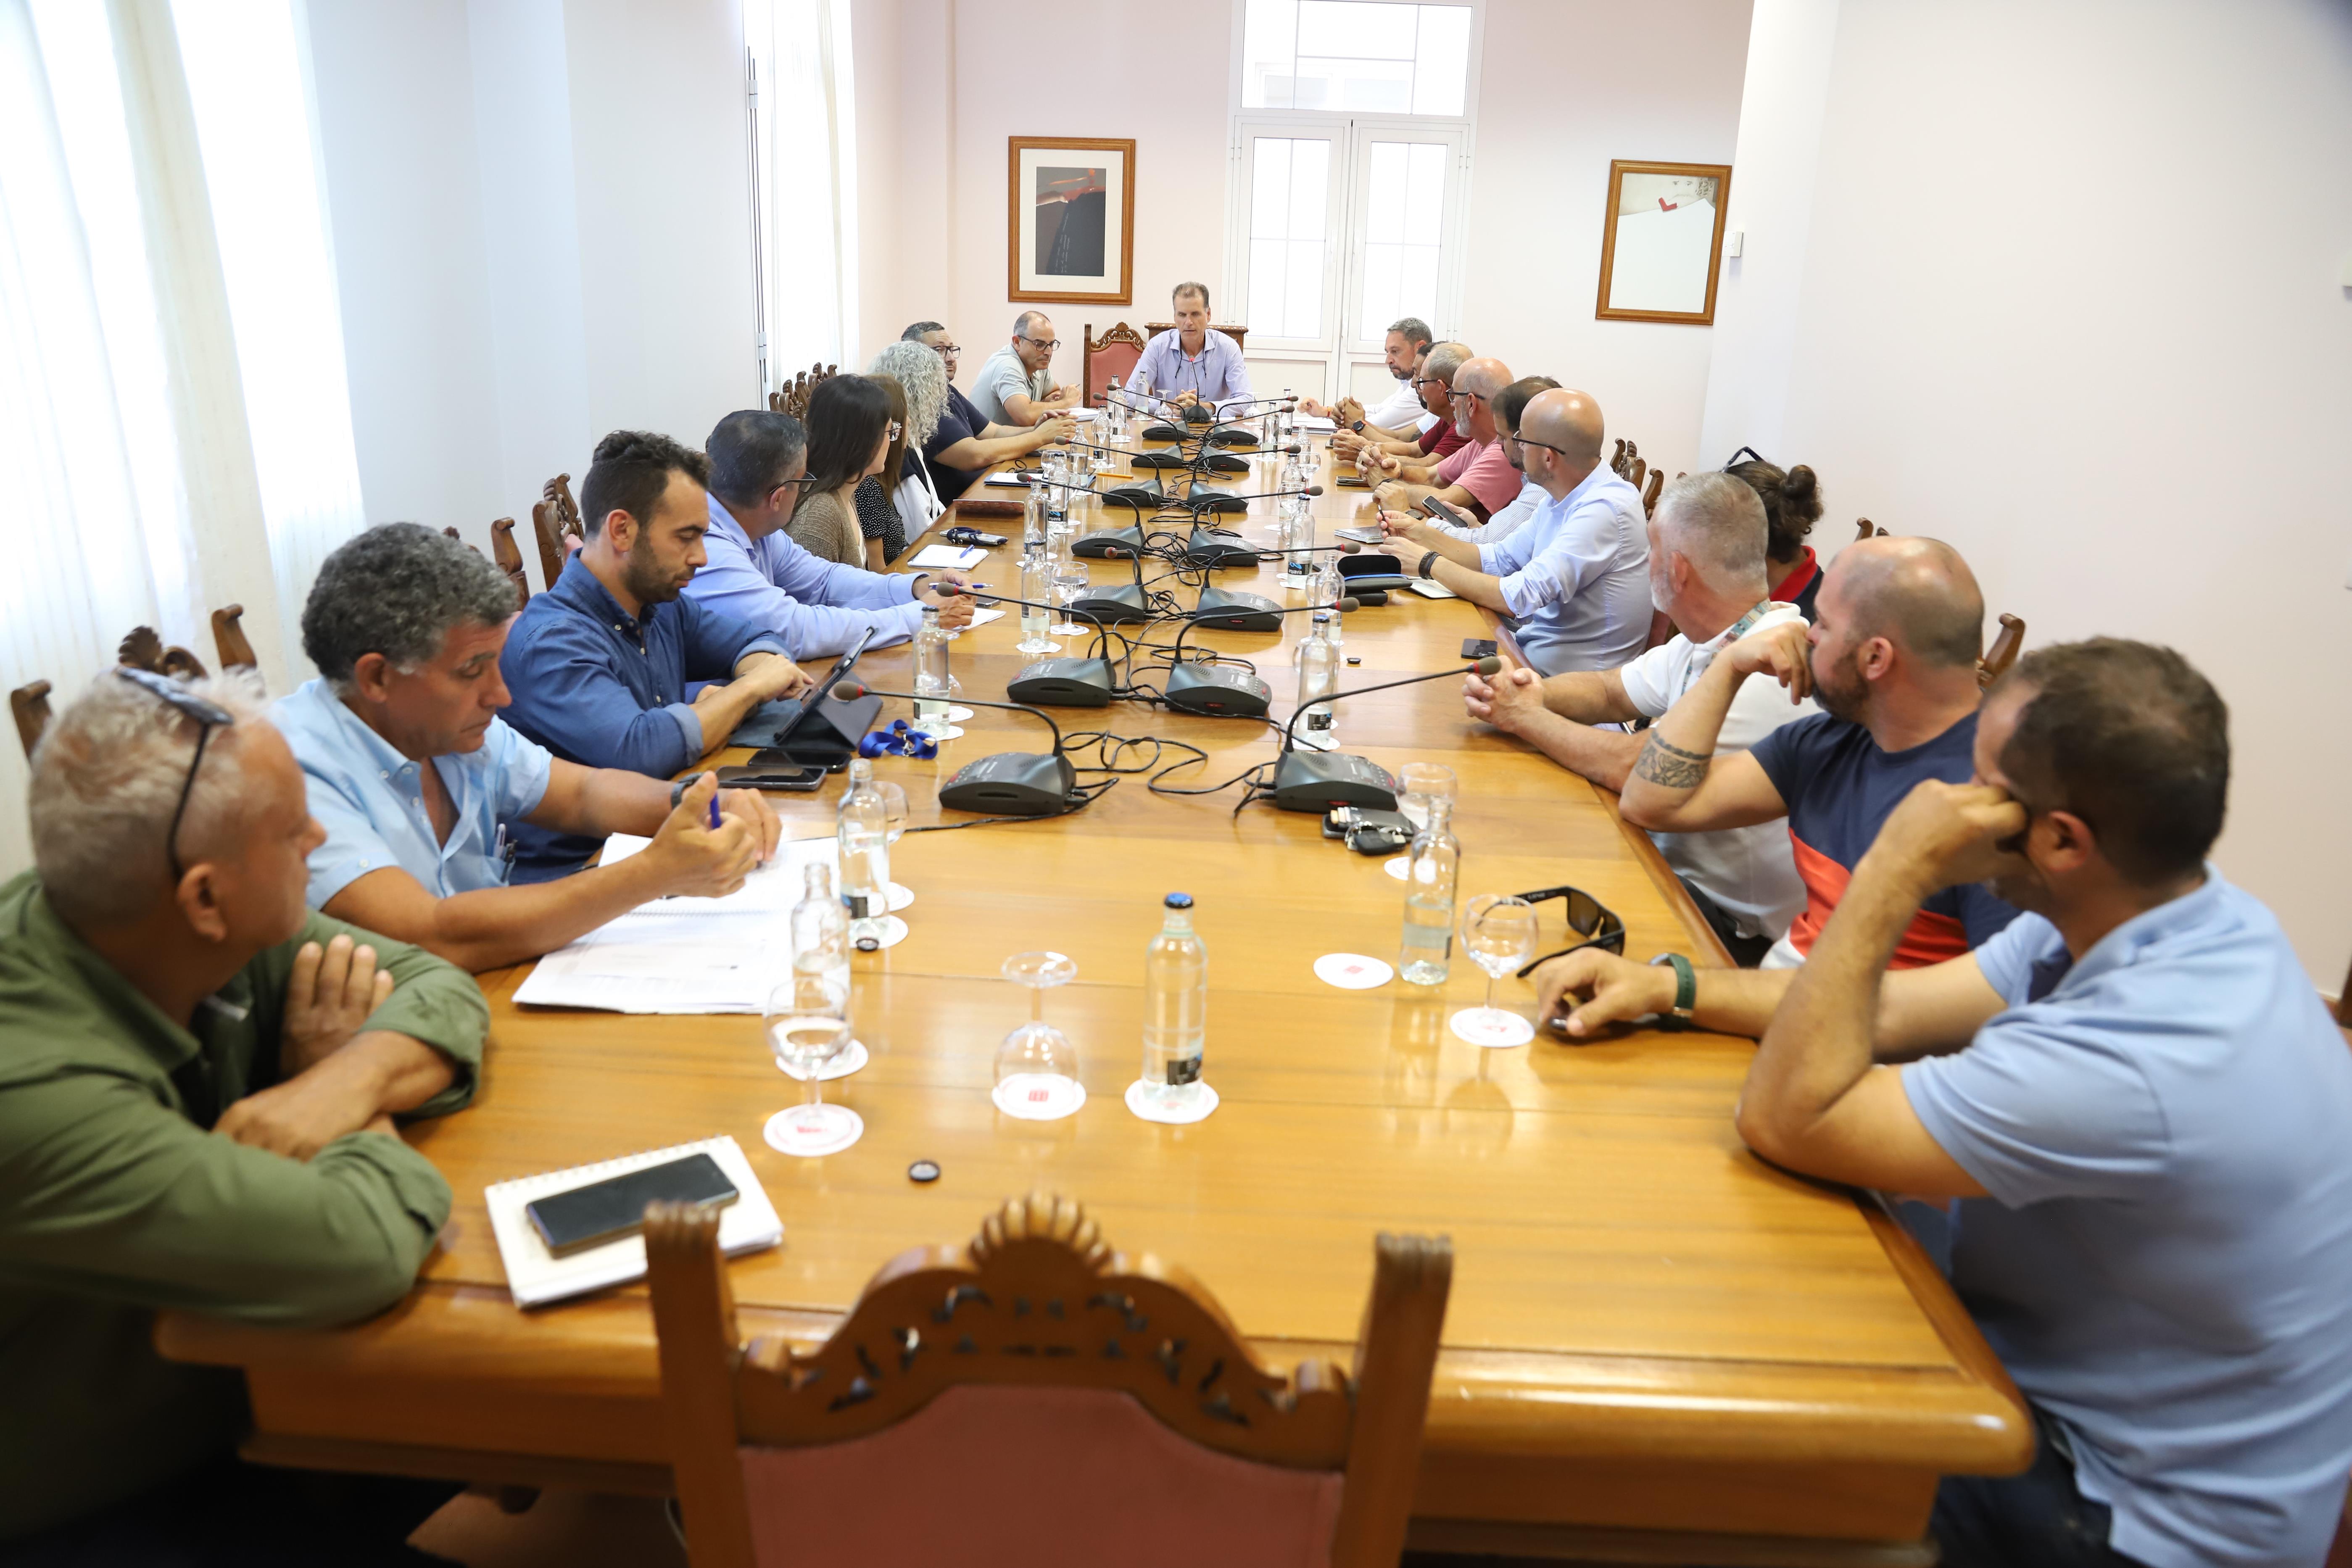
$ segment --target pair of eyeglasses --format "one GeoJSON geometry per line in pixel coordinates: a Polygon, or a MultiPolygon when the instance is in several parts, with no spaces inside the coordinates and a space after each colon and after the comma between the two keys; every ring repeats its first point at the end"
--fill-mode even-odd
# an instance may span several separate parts
{"type": "Polygon", "coordinates": [[[1024,336],[1020,340],[1049,352],[1058,349],[1058,340],[1040,340],[1024,336]]]}
{"type": "Polygon", "coordinates": [[[1433,377],[1415,377],[1411,384],[1417,388],[1422,386],[1433,384],[1443,386],[1450,386],[1449,383],[1443,378],[1433,377]]]}
{"type": "Polygon", "coordinates": [[[1533,905],[1555,900],[1563,900],[1568,926],[1582,940],[1562,949],[1536,958],[1516,972],[1517,977],[1524,978],[1543,963],[1587,947],[1597,947],[1622,957],[1627,932],[1622,919],[1583,890],[1568,884],[1553,888],[1520,893],[1515,896],[1533,905]]]}
{"type": "Polygon", "coordinates": [[[816,481],[814,476],[803,476],[778,481],[774,488],[778,489],[792,489],[804,494],[816,481]]]}
{"type": "Polygon", "coordinates": [[[194,694],[173,679],[142,669],[118,665],[112,673],[149,692],[201,726],[190,767],[181,787],[166,837],[166,852],[173,886],[183,880],[186,872],[176,852],[176,837],[212,729],[234,725],[235,716],[215,703],[194,694]]]}
{"type": "Polygon", "coordinates": [[[1551,444],[1536,441],[1516,434],[1512,438],[1521,447],[1534,447],[1551,451],[1566,459],[1569,455],[1562,449],[1551,444]]]}
{"type": "Polygon", "coordinates": [[[928,345],[943,358],[951,357],[961,353],[961,346],[950,343],[928,345]]]}
{"type": "Polygon", "coordinates": [[[886,440],[894,441],[900,439],[904,434],[904,424],[895,420],[888,423],[886,428],[886,440]]]}

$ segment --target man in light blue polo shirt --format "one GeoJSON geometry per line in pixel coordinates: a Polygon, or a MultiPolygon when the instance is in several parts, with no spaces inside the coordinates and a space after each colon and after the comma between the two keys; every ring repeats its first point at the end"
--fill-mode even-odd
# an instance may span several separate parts
{"type": "Polygon", "coordinates": [[[1076,405],[1079,389],[1074,385],[1056,386],[1050,373],[1051,359],[1059,347],[1054,326],[1043,312],[1029,310],[1017,317],[1012,338],[985,361],[975,378],[971,401],[990,424],[1025,428],[1076,405]]]}
{"type": "Polygon", "coordinates": [[[1171,410],[1204,404],[1223,413],[1253,403],[1251,384],[1242,349],[1228,333],[1211,328],[1209,294],[1205,285],[1188,281],[1178,285],[1171,296],[1175,326],[1154,336],[1145,348],[1129,382],[1129,388],[1145,391],[1171,410]]]}
{"type": "Polygon", "coordinates": [[[1571,1039],[1611,1019],[1666,1012],[1762,1039],[1737,1113],[1740,1133],[1760,1155],[1801,1173],[1938,1203],[1952,1285],[2032,1407],[2040,1452],[2021,1477],[1946,1479],[1932,1523],[1948,1568],[2142,1563],[2155,1568],[2316,1568],[2341,1518],[2352,1453],[2352,1058],[2271,912],[2203,860],[2223,821],[2229,767],[2226,708],[2205,679],[2170,649],[2098,638],[2029,652],[1986,700],[1977,729],[1975,784],[1923,782],[1890,814],[1801,970],[1718,974],[1561,959],[1536,977],[1548,1012],[1566,994],[1591,996],[1564,1022],[1571,1039]],[[1970,954],[1891,974],[1887,959],[1925,896],[1981,879],[2024,912],[1970,954]]]}
{"type": "Polygon", "coordinates": [[[415,944],[477,972],[544,953],[655,897],[729,892],[777,841],[778,819],[756,792],[719,794],[719,827],[709,826],[715,774],[682,790],[637,773],[573,765],[518,733],[496,715],[509,700],[498,660],[516,609],[514,590],[501,571],[471,548],[416,524],[393,523],[366,531],[333,552],[323,563],[302,617],[304,650],[322,673],[272,707],[271,721],[291,746],[305,775],[310,813],[328,838],[309,858],[308,901],[321,911],[415,944]],[[644,852],[562,880],[509,887],[512,826],[525,822],[562,832],[651,836],[644,852]]]}
{"type": "Polygon", "coordinates": [[[970,624],[976,602],[958,591],[969,581],[958,572],[882,574],[816,557],[784,532],[801,492],[806,470],[806,435],[801,423],[787,414],[745,409],[726,416],[712,431],[704,449],[711,468],[707,503],[710,527],[701,541],[708,559],[685,585],[682,595],[710,610],[776,633],[795,662],[841,653],[870,627],[874,648],[910,639],[927,605],[940,608],[941,626],[952,631],[970,624]]]}

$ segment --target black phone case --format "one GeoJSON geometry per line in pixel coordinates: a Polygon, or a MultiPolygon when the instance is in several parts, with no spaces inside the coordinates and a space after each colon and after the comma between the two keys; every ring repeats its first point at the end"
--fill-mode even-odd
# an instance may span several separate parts
{"type": "Polygon", "coordinates": [[[738,1190],[709,1153],[698,1153],[538,1199],[526,1205],[525,1214],[552,1254],[559,1256],[635,1232],[641,1226],[646,1206],[655,1201],[679,1201],[701,1206],[722,1205],[738,1198],[738,1190]]]}
{"type": "Polygon", "coordinates": [[[1477,659],[1496,655],[1497,651],[1496,642],[1493,639],[1465,638],[1462,645],[1460,657],[1465,659],[1477,659]]]}

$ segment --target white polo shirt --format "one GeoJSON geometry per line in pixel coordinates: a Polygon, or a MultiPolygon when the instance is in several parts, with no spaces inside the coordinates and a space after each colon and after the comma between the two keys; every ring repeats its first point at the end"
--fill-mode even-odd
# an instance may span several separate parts
{"type": "MultiPolygon", "coordinates": [[[[1699,833],[1654,833],[1652,837],[1669,865],[1719,905],[1743,935],[1780,939],[1804,907],[1807,894],[1794,867],[1788,824],[1780,820],[1742,827],[1699,833]]],[[[1679,635],[1620,668],[1619,676],[1629,699],[1639,712],[1656,721],[1696,684],[1719,651],[1753,631],[1803,616],[1793,605],[1768,603],[1702,645],[1679,635]]],[[[1784,688],[1772,679],[1759,678],[1741,682],[1717,738],[1718,755],[1746,751],[1782,724],[1819,711],[1811,699],[1792,705],[1784,688]]]]}

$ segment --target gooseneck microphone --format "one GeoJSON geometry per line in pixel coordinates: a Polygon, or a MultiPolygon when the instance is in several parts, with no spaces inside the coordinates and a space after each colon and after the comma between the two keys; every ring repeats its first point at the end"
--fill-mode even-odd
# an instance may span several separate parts
{"type": "MultiPolygon", "coordinates": [[[[1195,627],[1224,625],[1213,617],[1196,616],[1179,631],[1171,647],[1172,658],[1162,695],[1171,709],[1207,716],[1264,718],[1271,702],[1271,688],[1250,669],[1216,663],[1185,662],[1182,658],[1183,637],[1195,627]]],[[[1267,608],[1265,626],[1249,629],[1277,629],[1277,616],[1318,611],[1353,612],[1360,605],[1353,597],[1341,597],[1333,604],[1267,608]]]]}
{"type": "MultiPolygon", "coordinates": [[[[1054,733],[1054,751],[1049,754],[1008,752],[983,757],[963,766],[940,788],[939,800],[944,808],[1004,816],[1042,816],[1064,814],[1086,803],[1086,797],[1076,792],[1075,772],[1064,753],[1062,731],[1051,715],[1036,706],[958,697],[959,702],[1029,713],[1045,722],[1054,733]]],[[[832,694],[838,700],[852,700],[868,694],[920,701],[941,700],[844,681],[836,684],[832,694]]]]}
{"type": "Polygon", "coordinates": [[[1006,695],[1019,704],[1106,708],[1119,690],[1118,677],[1107,655],[1108,637],[1116,635],[1128,641],[1124,635],[1111,633],[1102,617],[1076,608],[1023,599],[990,591],[982,595],[987,604],[1013,604],[1094,622],[1096,636],[1093,652],[1086,656],[1041,658],[1030,663],[1006,683],[1006,695]]]}
{"type": "Polygon", "coordinates": [[[1457,676],[1465,668],[1487,677],[1501,671],[1504,660],[1491,654],[1469,665],[1329,694],[1300,706],[1286,726],[1270,795],[1278,809],[1321,814],[1335,805],[1349,805],[1390,811],[1396,809],[1396,781],[1383,769],[1365,757],[1344,752],[1300,751],[1295,747],[1295,732],[1300,720],[1315,707],[1353,696],[1457,676]]]}

